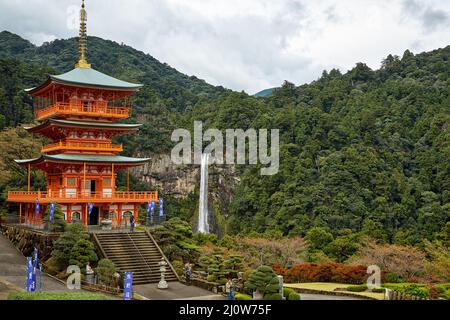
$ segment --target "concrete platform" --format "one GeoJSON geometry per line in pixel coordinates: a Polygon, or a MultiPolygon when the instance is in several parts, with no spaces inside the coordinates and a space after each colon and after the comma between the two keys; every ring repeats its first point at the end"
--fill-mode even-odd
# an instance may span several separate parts
{"type": "Polygon", "coordinates": [[[179,282],[169,282],[169,288],[164,290],[158,289],[157,287],[157,283],[141,285],[137,285],[133,287],[134,291],[135,292],[151,300],[218,300],[225,300],[225,298],[220,295],[213,294],[212,292],[193,286],[188,286],[183,284],[179,282]]]}

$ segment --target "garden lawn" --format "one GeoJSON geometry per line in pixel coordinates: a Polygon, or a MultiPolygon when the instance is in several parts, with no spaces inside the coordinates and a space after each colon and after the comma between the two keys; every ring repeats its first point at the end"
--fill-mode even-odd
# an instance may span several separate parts
{"type": "MultiPolygon", "coordinates": [[[[324,292],[335,292],[335,289],[339,288],[344,289],[351,285],[348,284],[330,283],[322,283],[316,282],[318,283],[302,283],[288,284],[284,284],[284,287],[288,288],[299,289],[313,290],[319,292],[317,293],[324,292]]],[[[353,292],[341,290],[337,293],[343,293],[350,294],[356,296],[360,296],[380,300],[384,300],[384,293],[364,292],[353,292]]]]}
{"type": "Polygon", "coordinates": [[[111,298],[103,294],[92,293],[86,292],[47,292],[39,293],[41,292],[32,293],[23,292],[19,293],[12,293],[8,295],[8,300],[84,300],[111,300],[111,298]]]}

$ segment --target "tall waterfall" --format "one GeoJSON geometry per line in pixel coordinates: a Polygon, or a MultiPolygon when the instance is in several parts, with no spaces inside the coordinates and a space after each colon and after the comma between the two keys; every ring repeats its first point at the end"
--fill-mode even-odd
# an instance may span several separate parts
{"type": "Polygon", "coordinates": [[[201,165],[201,175],[200,188],[199,211],[198,228],[198,232],[205,233],[209,233],[208,210],[208,170],[209,160],[210,154],[202,154],[201,165]]]}

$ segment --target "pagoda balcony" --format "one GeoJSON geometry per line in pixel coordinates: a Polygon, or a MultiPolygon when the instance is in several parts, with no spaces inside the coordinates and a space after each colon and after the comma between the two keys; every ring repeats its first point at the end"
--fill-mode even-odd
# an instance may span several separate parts
{"type": "Polygon", "coordinates": [[[150,201],[158,202],[158,192],[126,192],[102,193],[80,192],[73,192],[73,193],[61,191],[47,192],[8,192],[8,202],[19,203],[36,203],[36,199],[38,199],[40,204],[47,204],[53,202],[60,204],[87,203],[147,203],[150,201]]]}
{"type": "Polygon", "coordinates": [[[113,120],[117,120],[129,118],[131,113],[131,107],[126,107],[108,106],[107,102],[103,101],[94,101],[89,104],[84,103],[81,101],[67,103],[59,102],[45,108],[36,110],[35,112],[36,120],[41,121],[51,117],[65,117],[76,116],[100,118],[105,118],[113,120]]]}
{"type": "Polygon", "coordinates": [[[115,153],[123,151],[123,144],[118,145],[107,143],[97,142],[99,143],[91,142],[71,142],[61,141],[54,144],[47,145],[42,147],[41,152],[46,153],[58,151],[79,151],[102,152],[106,152],[115,153]]]}

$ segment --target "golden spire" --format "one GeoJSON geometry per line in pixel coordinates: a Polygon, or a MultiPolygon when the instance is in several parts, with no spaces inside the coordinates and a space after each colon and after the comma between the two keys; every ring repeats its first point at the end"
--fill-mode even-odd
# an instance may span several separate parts
{"type": "Polygon", "coordinates": [[[92,66],[91,65],[87,63],[86,57],[87,43],[87,30],[86,25],[87,17],[84,0],[82,0],[82,5],[80,13],[80,22],[79,43],[79,62],[74,66],[77,68],[89,68],[92,66]]]}

